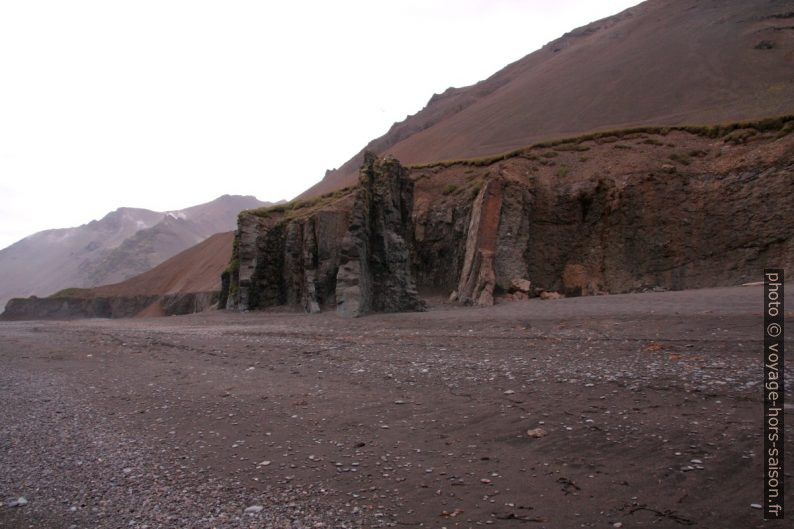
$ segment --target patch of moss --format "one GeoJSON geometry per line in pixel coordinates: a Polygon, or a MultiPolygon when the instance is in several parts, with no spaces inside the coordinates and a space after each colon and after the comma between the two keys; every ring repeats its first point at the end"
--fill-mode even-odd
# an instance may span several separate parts
{"type": "Polygon", "coordinates": [[[726,136],[724,140],[726,143],[737,144],[744,144],[752,138],[757,135],[756,131],[752,129],[742,129],[733,131],[726,136]]]}
{"type": "Polygon", "coordinates": [[[254,209],[246,211],[246,213],[256,216],[261,217],[267,217],[273,214],[284,213],[287,209],[287,204],[281,204],[272,206],[254,209]]]}
{"type": "Polygon", "coordinates": [[[225,271],[232,275],[239,273],[240,263],[239,257],[235,256],[230,262],[225,271]]]}
{"type": "Polygon", "coordinates": [[[478,194],[482,188],[484,184],[483,180],[478,180],[480,181],[476,181],[471,185],[469,193],[472,199],[474,199],[478,194]]]}
{"type": "Polygon", "coordinates": [[[86,298],[93,296],[92,290],[85,288],[65,288],[47,297],[50,298],[86,298]]]}
{"type": "Polygon", "coordinates": [[[290,220],[299,217],[308,212],[326,205],[331,202],[348,194],[354,190],[356,186],[348,186],[328,193],[326,193],[318,197],[299,200],[295,200],[282,204],[266,207],[247,210],[240,213],[240,215],[248,214],[263,218],[268,218],[281,217],[285,220],[290,220]]]}

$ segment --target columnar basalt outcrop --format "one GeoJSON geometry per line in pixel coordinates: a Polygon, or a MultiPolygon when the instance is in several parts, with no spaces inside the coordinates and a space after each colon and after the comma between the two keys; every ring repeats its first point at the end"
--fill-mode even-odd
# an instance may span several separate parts
{"type": "Polygon", "coordinates": [[[493,305],[496,282],[496,277],[494,264],[496,255],[504,188],[504,182],[500,179],[492,179],[485,184],[475,199],[466,240],[466,252],[457,292],[457,299],[464,303],[473,303],[479,305],[493,305]]]}
{"type": "Polygon", "coordinates": [[[526,272],[525,254],[529,237],[528,223],[530,196],[526,187],[510,181],[500,175],[487,181],[474,200],[465,244],[466,252],[457,288],[452,297],[462,303],[483,306],[493,305],[495,292],[506,292],[515,280],[523,279],[526,272]]]}
{"type": "Polygon", "coordinates": [[[412,236],[413,183],[408,177],[407,170],[391,157],[380,159],[368,153],[360,174],[359,188],[356,193],[351,222],[343,241],[340,265],[337,277],[337,311],[341,316],[353,317],[372,312],[392,312],[425,310],[425,304],[418,295],[411,268],[412,236]]]}
{"type": "Polygon", "coordinates": [[[244,213],[240,215],[237,242],[229,272],[228,287],[222,290],[221,299],[226,298],[225,308],[243,310],[284,305],[300,307],[308,312],[317,312],[324,307],[336,307],[336,276],[339,265],[341,241],[350,221],[349,198],[343,197],[338,204],[329,205],[326,209],[315,210],[298,217],[291,217],[288,212],[276,211],[264,217],[262,212],[244,213]]]}
{"type": "Polygon", "coordinates": [[[240,216],[236,248],[228,275],[228,286],[220,294],[227,308],[243,310],[276,306],[289,306],[312,312],[334,308],[343,316],[353,317],[372,312],[389,312],[424,309],[425,305],[417,292],[411,268],[413,233],[411,219],[413,203],[413,182],[409,179],[407,170],[394,159],[369,156],[362,170],[358,187],[323,201],[313,201],[288,208],[272,208],[262,211],[243,212],[240,216]]]}
{"type": "Polygon", "coordinates": [[[494,174],[486,173],[482,179],[469,177],[469,187],[460,186],[445,200],[431,200],[424,196],[435,192],[422,188],[426,179],[420,179],[419,205],[422,210],[415,218],[417,238],[417,255],[415,259],[424,266],[417,266],[420,288],[431,291],[440,287],[448,293],[452,290],[451,299],[466,304],[485,306],[492,305],[496,295],[510,290],[514,281],[524,280],[527,272],[525,256],[529,242],[529,219],[532,196],[526,183],[516,180],[508,169],[500,168],[494,174]]]}
{"type": "Polygon", "coordinates": [[[502,299],[521,299],[542,293],[544,298],[661,289],[683,289],[737,284],[757,280],[764,266],[790,268],[794,263],[794,181],[794,119],[777,119],[755,125],[669,129],[653,128],[597,134],[528,148],[495,159],[440,163],[405,169],[394,158],[367,156],[356,187],[265,214],[245,213],[240,216],[238,261],[239,277],[230,277],[228,306],[242,309],[286,305],[309,311],[335,309],[344,316],[425,308],[419,293],[453,299],[463,304],[490,305],[502,299]]]}

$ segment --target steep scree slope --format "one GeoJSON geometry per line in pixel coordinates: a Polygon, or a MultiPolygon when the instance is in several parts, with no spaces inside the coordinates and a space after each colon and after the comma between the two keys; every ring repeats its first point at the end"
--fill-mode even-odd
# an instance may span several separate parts
{"type": "Polygon", "coordinates": [[[365,150],[382,154],[389,153],[408,164],[491,155],[549,139],[640,125],[670,125],[732,122],[794,112],[794,3],[790,0],[650,0],[618,14],[573,30],[473,86],[449,89],[432,97],[424,109],[392,127],[337,170],[329,171],[323,180],[303,194],[301,198],[317,196],[354,183],[365,150]]]}

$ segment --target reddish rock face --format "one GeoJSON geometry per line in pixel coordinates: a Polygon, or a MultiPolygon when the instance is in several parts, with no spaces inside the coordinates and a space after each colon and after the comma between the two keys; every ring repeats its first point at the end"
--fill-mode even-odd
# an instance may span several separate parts
{"type": "Polygon", "coordinates": [[[489,161],[457,162],[404,169],[394,160],[368,159],[359,187],[266,219],[242,214],[239,233],[240,290],[229,306],[249,308],[288,304],[311,311],[321,308],[337,309],[346,316],[375,311],[416,310],[422,306],[416,292],[440,295],[456,303],[490,305],[497,298],[516,300],[543,292],[546,298],[657,289],[679,289],[738,284],[756,279],[757,271],[766,266],[789,268],[794,264],[794,217],[785,213],[794,210],[794,137],[794,120],[771,129],[733,128],[716,129],[625,131],[530,148],[489,161]],[[515,288],[515,279],[526,280],[532,287],[515,288]],[[245,267],[254,271],[243,277],[245,267]]]}
{"type": "Polygon", "coordinates": [[[594,294],[597,290],[592,286],[592,281],[583,265],[579,264],[567,264],[563,270],[562,279],[563,286],[567,295],[572,295],[576,296],[581,295],[594,294]]]}
{"type": "Polygon", "coordinates": [[[496,275],[494,269],[494,259],[496,254],[499,226],[502,208],[504,184],[501,179],[494,179],[487,182],[474,202],[466,245],[466,252],[457,292],[458,300],[463,303],[470,303],[482,306],[489,306],[494,304],[494,289],[496,285],[496,275]]]}

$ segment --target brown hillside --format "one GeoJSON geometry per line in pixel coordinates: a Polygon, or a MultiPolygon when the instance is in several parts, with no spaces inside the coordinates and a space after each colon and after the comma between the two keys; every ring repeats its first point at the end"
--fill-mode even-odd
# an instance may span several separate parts
{"type": "Polygon", "coordinates": [[[232,252],[234,232],[228,232],[215,235],[167,260],[149,271],[119,283],[97,287],[89,290],[97,296],[110,296],[155,295],[215,291],[220,290],[220,275],[227,266],[232,252]]]}
{"type": "Polygon", "coordinates": [[[122,282],[88,289],[78,288],[67,288],[47,298],[14,298],[9,301],[4,312],[0,316],[0,320],[57,319],[139,317],[161,316],[199,312],[217,304],[220,287],[220,275],[227,265],[232,252],[233,232],[217,234],[169,259],[151,270],[122,282]]]}
{"type": "MultiPolygon", "coordinates": [[[[729,122],[793,112],[794,104],[794,2],[759,0],[650,0],[624,12],[576,29],[482,81],[466,88],[451,88],[440,95],[434,95],[424,109],[394,126],[385,135],[370,142],[366,149],[380,154],[388,152],[407,164],[482,156],[503,152],[539,141],[590,132],[644,125],[667,125],[729,122]]],[[[328,172],[323,180],[301,196],[313,197],[353,183],[363,159],[363,150],[337,170],[328,172]]]]}
{"type": "Polygon", "coordinates": [[[214,234],[234,229],[238,213],[242,210],[268,205],[252,196],[224,195],[212,201],[185,209],[163,212],[131,208],[119,208],[102,218],[78,227],[48,230],[33,234],[0,251],[0,309],[12,297],[45,296],[67,288],[88,288],[120,282],[145,272],[169,258],[199,243],[214,234]]]}

